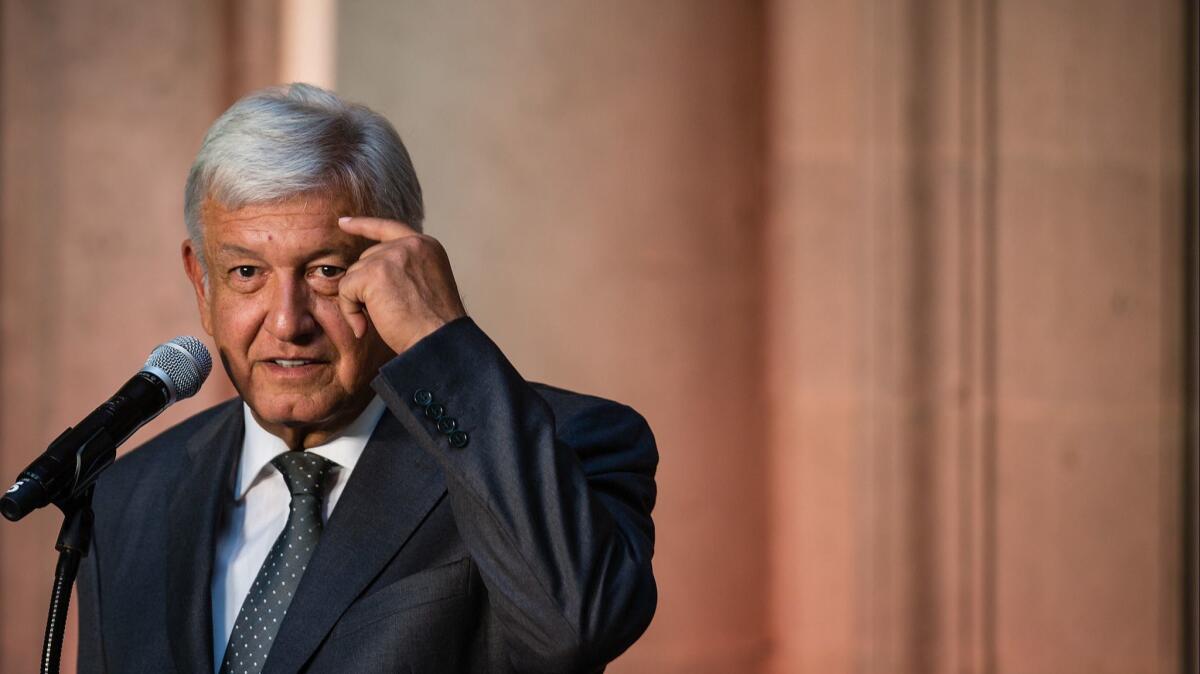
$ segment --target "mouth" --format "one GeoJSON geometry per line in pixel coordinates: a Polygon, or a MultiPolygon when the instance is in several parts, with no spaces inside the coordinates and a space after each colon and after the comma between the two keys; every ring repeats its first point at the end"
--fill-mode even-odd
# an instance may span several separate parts
{"type": "Polygon", "coordinates": [[[316,359],[294,358],[272,358],[259,361],[261,366],[275,378],[292,379],[298,377],[305,378],[313,376],[322,371],[323,366],[328,365],[328,361],[316,359]]]}
{"type": "Polygon", "coordinates": [[[316,364],[320,363],[321,361],[302,359],[272,359],[266,362],[268,362],[284,368],[293,368],[316,364]]]}

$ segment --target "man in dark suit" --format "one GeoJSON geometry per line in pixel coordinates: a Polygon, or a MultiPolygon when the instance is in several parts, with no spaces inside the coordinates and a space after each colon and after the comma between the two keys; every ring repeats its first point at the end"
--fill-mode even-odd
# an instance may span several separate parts
{"type": "Polygon", "coordinates": [[[599,670],[642,635],[655,609],[656,589],[651,567],[657,453],[651,431],[636,411],[617,403],[525,381],[463,309],[445,250],[420,230],[423,211],[416,175],[398,136],[381,116],[314,87],[293,85],[239,100],[211,128],[189,176],[185,212],[190,232],[182,256],[206,328],[240,397],[196,415],[118,460],[96,483],[94,545],[80,573],[79,672],[590,672],[599,670]]]}

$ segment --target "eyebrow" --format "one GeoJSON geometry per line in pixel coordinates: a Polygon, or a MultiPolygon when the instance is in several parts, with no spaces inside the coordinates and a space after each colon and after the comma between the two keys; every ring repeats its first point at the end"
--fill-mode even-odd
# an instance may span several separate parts
{"type": "MultiPolygon", "coordinates": [[[[261,259],[260,253],[248,248],[234,244],[222,244],[217,254],[225,255],[232,254],[261,259]]],[[[351,258],[352,254],[348,251],[327,247],[313,251],[306,257],[310,260],[333,255],[344,255],[351,258]]]]}
{"type": "Polygon", "coordinates": [[[219,254],[229,254],[240,255],[250,257],[259,258],[259,254],[251,249],[236,245],[230,244],[223,244],[218,251],[219,254]]]}
{"type": "Polygon", "coordinates": [[[314,259],[327,256],[338,255],[347,255],[347,251],[331,248],[323,248],[312,252],[308,259],[314,259]]]}

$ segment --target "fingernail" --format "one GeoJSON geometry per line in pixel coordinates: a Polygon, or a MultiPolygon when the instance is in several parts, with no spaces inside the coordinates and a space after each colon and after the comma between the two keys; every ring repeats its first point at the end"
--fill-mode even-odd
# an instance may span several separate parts
{"type": "Polygon", "coordinates": [[[343,224],[351,220],[351,216],[342,216],[344,217],[339,217],[338,220],[339,224],[343,224]]]}

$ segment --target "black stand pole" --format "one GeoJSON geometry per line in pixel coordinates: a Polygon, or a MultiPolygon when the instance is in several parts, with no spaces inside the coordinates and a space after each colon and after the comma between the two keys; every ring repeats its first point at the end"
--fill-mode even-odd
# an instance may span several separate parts
{"type": "Polygon", "coordinates": [[[91,506],[93,489],[89,486],[80,496],[60,506],[65,516],[56,544],[59,554],[49,607],[40,671],[44,674],[58,674],[65,626],[72,588],[74,584],[81,558],[87,554],[92,531],[93,517],[91,506]]]}

